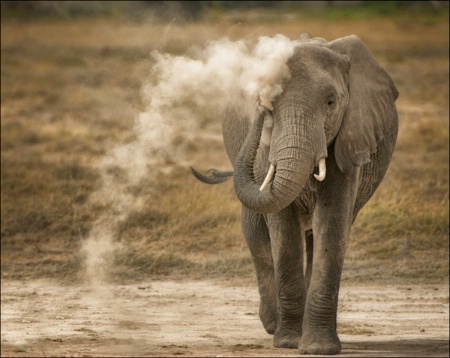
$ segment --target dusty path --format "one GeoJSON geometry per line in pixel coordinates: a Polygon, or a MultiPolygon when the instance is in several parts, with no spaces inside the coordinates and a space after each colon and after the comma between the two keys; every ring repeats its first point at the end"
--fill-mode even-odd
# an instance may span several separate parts
{"type": "MultiPolygon", "coordinates": [[[[212,281],[192,282],[157,281],[138,285],[126,285],[106,286],[94,290],[80,286],[60,286],[48,281],[20,281],[2,280],[1,321],[1,336],[2,356],[228,356],[297,356],[296,350],[272,348],[272,337],[265,333],[257,315],[258,299],[256,287],[233,287],[212,281]]],[[[412,356],[448,356],[449,291],[447,286],[344,286],[341,290],[341,301],[338,322],[343,348],[341,356],[351,357],[412,356]]]]}

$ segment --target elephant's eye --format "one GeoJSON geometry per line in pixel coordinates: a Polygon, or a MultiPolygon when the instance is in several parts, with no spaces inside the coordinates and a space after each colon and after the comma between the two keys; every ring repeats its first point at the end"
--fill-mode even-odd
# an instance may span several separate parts
{"type": "Polygon", "coordinates": [[[336,104],[336,100],[334,95],[329,95],[326,100],[326,106],[327,110],[333,110],[335,108],[336,104]]]}

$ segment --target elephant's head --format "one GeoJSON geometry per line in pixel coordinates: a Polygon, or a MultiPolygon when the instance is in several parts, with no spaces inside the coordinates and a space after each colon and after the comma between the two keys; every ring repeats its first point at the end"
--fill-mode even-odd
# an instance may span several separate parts
{"type": "Polygon", "coordinates": [[[279,211],[294,201],[313,174],[316,166],[321,167],[316,179],[325,180],[326,160],[329,148],[333,147],[335,159],[340,170],[345,172],[354,167],[360,166],[370,161],[370,155],[376,152],[378,143],[383,139],[390,123],[396,115],[395,102],[398,92],[390,77],[379,65],[361,40],[353,35],[330,42],[320,39],[312,39],[307,35],[302,35],[293,55],[288,62],[291,76],[283,85],[283,93],[273,101],[273,110],[257,106],[254,121],[245,141],[240,150],[235,164],[234,183],[237,196],[245,206],[256,212],[267,213],[279,211]],[[261,187],[262,178],[255,179],[255,163],[257,150],[260,146],[260,137],[264,133],[262,141],[270,147],[268,157],[269,164],[258,165],[268,172],[261,187]]]}

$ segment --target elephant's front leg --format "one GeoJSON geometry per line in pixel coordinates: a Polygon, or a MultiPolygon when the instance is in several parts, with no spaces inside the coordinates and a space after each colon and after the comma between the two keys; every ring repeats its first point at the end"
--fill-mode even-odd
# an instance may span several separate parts
{"type": "Polygon", "coordinates": [[[319,189],[313,222],[314,241],[312,274],[307,296],[303,326],[302,338],[299,345],[300,353],[313,354],[336,354],[340,352],[341,346],[336,329],[336,322],[340,281],[345,251],[345,242],[348,235],[353,218],[353,211],[357,186],[355,181],[359,172],[355,169],[354,173],[347,174],[337,173],[327,176],[328,183],[324,182],[319,189]]]}
{"type": "Polygon", "coordinates": [[[274,338],[274,346],[285,348],[297,348],[302,334],[302,324],[306,292],[303,270],[302,236],[300,224],[296,208],[292,204],[279,212],[267,215],[274,264],[278,311],[277,320],[277,326],[274,338]]]}
{"type": "Polygon", "coordinates": [[[269,233],[265,219],[262,214],[255,213],[244,207],[242,207],[242,213],[243,233],[251,253],[256,272],[260,297],[259,315],[265,329],[270,334],[274,334],[276,329],[277,311],[277,307],[275,287],[274,269],[271,248],[269,233]]]}

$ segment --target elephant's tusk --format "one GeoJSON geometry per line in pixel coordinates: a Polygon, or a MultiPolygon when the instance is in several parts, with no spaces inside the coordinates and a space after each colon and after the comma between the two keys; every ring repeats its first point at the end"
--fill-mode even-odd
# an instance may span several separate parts
{"type": "Polygon", "coordinates": [[[271,164],[267,174],[260,188],[260,192],[264,191],[265,190],[272,179],[275,171],[275,167],[271,164]]]}
{"type": "Polygon", "coordinates": [[[315,174],[314,173],[314,177],[319,181],[323,181],[325,179],[326,175],[326,162],[325,158],[321,158],[319,162],[319,175],[315,174]]]}

